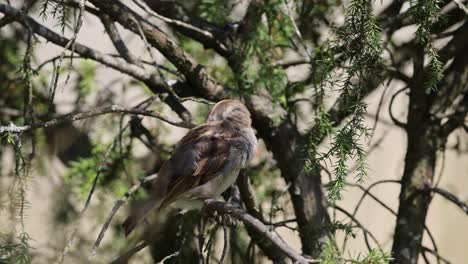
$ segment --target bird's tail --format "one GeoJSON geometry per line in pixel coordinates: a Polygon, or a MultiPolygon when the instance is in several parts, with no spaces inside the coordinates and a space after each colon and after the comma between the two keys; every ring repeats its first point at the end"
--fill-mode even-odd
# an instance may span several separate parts
{"type": "Polygon", "coordinates": [[[124,230],[125,236],[128,236],[132,231],[139,223],[143,221],[143,220],[150,210],[154,207],[159,203],[159,199],[154,199],[154,198],[146,201],[141,205],[137,207],[135,211],[131,212],[127,219],[126,219],[122,225],[122,226],[124,230]]]}

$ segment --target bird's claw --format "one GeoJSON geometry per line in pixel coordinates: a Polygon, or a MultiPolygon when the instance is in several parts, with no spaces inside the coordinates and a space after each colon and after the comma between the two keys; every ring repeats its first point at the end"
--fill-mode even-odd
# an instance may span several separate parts
{"type": "Polygon", "coordinates": [[[213,217],[213,218],[216,223],[220,225],[232,228],[237,228],[238,224],[238,220],[234,218],[227,214],[218,214],[213,217]]]}

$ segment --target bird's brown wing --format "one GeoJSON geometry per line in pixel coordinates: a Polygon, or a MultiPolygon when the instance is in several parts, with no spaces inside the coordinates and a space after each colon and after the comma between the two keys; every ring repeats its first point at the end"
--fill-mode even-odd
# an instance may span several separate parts
{"type": "Polygon", "coordinates": [[[176,200],[182,194],[211,180],[218,175],[225,165],[230,153],[230,139],[236,136],[236,132],[230,128],[225,126],[221,123],[216,123],[199,126],[191,130],[180,142],[169,162],[172,162],[172,167],[181,172],[179,173],[174,173],[168,188],[168,193],[161,204],[160,208],[163,208],[176,200]]]}

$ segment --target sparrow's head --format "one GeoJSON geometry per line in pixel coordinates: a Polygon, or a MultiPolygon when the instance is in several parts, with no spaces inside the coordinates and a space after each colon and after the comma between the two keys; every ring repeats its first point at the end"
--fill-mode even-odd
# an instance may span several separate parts
{"type": "Polygon", "coordinates": [[[219,102],[212,108],[208,117],[208,122],[220,121],[225,120],[246,126],[251,126],[251,120],[249,111],[241,101],[233,99],[226,99],[228,100],[223,100],[219,102]]]}

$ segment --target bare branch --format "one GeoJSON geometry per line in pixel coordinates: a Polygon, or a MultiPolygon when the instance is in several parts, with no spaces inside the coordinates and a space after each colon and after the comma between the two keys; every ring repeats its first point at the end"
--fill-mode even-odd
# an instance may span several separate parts
{"type": "Polygon", "coordinates": [[[437,258],[438,261],[442,261],[447,264],[448,264],[452,263],[447,259],[440,255],[438,252],[423,246],[421,249],[422,249],[422,251],[431,253],[433,255],[437,258]]]}
{"type": "Polygon", "coordinates": [[[141,186],[141,185],[145,183],[153,180],[157,178],[157,174],[153,174],[151,175],[146,177],[141,180],[136,184],[131,187],[123,196],[123,197],[116,201],[113,208],[112,209],[103,226],[94,244],[93,245],[91,252],[89,256],[89,259],[93,258],[96,254],[96,251],[100,244],[115,214],[120,208],[141,186]]]}
{"type": "MultiPolygon", "coordinates": [[[[122,63],[122,61],[101,53],[88,47],[75,42],[73,46],[73,50],[71,46],[68,49],[79,54],[83,57],[92,59],[121,72],[125,73],[145,83],[155,93],[165,93],[170,91],[168,85],[160,78],[156,75],[149,72],[144,69],[132,64],[122,63]]],[[[43,26],[30,17],[24,15],[18,10],[7,5],[0,3],[0,12],[13,17],[19,22],[32,29],[36,33],[57,45],[64,47],[66,47],[69,42],[67,38],[63,37],[44,26],[43,26]]],[[[169,96],[164,98],[164,102],[170,106],[179,116],[185,122],[190,122],[190,116],[184,106],[169,93],[169,96]]]]}
{"type": "Polygon", "coordinates": [[[136,108],[124,108],[120,106],[116,105],[109,105],[111,106],[98,107],[92,110],[87,111],[78,113],[64,115],[45,122],[38,122],[33,124],[22,126],[18,126],[11,124],[8,126],[0,126],[0,133],[20,133],[34,129],[41,128],[53,127],[66,122],[72,122],[84,119],[106,114],[111,113],[121,113],[146,116],[153,117],[175,126],[186,128],[191,128],[195,125],[188,123],[182,122],[178,122],[171,120],[165,116],[161,114],[154,111],[136,108]]]}
{"type": "Polygon", "coordinates": [[[116,21],[126,28],[134,32],[138,32],[138,25],[137,21],[141,22],[141,28],[145,36],[150,44],[155,47],[185,76],[189,83],[208,99],[218,99],[226,96],[223,86],[219,85],[216,81],[209,76],[204,66],[200,65],[173,40],[165,33],[159,29],[147,24],[141,17],[128,7],[121,3],[107,0],[92,0],[91,2],[112,17],[116,21]]]}
{"type": "Polygon", "coordinates": [[[142,63],[129,51],[126,45],[122,39],[114,22],[112,22],[108,16],[108,15],[103,14],[100,18],[108,35],[119,53],[127,62],[134,64],[140,67],[143,67],[142,63]]]}
{"type": "Polygon", "coordinates": [[[409,88],[410,87],[406,86],[405,87],[399,90],[394,94],[392,96],[389,105],[389,110],[388,108],[389,114],[390,116],[395,125],[404,129],[406,129],[406,124],[400,121],[393,115],[392,108],[394,101],[398,94],[399,94],[409,88]]]}
{"type": "Polygon", "coordinates": [[[431,188],[427,188],[431,191],[440,195],[460,208],[464,213],[468,215],[468,206],[466,202],[464,202],[455,196],[455,195],[448,191],[437,187],[433,187],[431,188]]]}
{"type": "Polygon", "coordinates": [[[123,264],[127,263],[129,258],[135,254],[143,249],[150,244],[150,242],[146,240],[143,241],[135,247],[128,251],[124,254],[118,257],[118,258],[111,262],[111,264],[123,264]]]}
{"type": "MultiPolygon", "coordinates": [[[[143,81],[150,80],[151,74],[143,69],[134,65],[123,63],[119,60],[83,45],[76,42],[74,51],[82,56],[99,62],[105,65],[143,81]]],[[[46,39],[59,46],[65,47],[69,41],[67,38],[63,37],[37,22],[33,19],[27,16],[25,16],[18,10],[10,6],[0,3],[0,12],[1,12],[14,18],[20,23],[29,25],[33,31],[46,39]]]]}
{"type": "MultiPolygon", "coordinates": [[[[334,205],[330,206],[336,209],[344,214],[350,218],[364,233],[369,235],[377,246],[378,246],[378,248],[382,250],[382,246],[381,245],[377,239],[370,230],[369,230],[363,225],[350,213],[344,209],[336,205],[334,205]]],[[[368,247],[370,247],[369,245],[368,247]]]]}
{"type": "Polygon", "coordinates": [[[209,48],[213,48],[217,52],[223,56],[228,57],[231,55],[230,51],[225,44],[220,41],[213,33],[207,30],[204,30],[189,23],[175,19],[172,19],[161,15],[154,11],[150,9],[138,0],[133,0],[134,3],[149,14],[154,17],[163,21],[168,24],[172,26],[183,34],[196,40],[200,42],[205,46],[209,48]]]}
{"type": "MultiPolygon", "coordinates": [[[[248,175],[243,169],[239,174],[237,181],[237,184],[241,198],[245,206],[247,213],[248,213],[257,219],[266,224],[266,222],[263,216],[259,210],[256,201],[255,194],[250,184],[248,175]]],[[[283,252],[278,250],[275,246],[268,242],[260,238],[256,239],[258,237],[262,235],[252,228],[246,225],[247,231],[265,255],[275,263],[284,263],[287,256],[283,252]]]]}

